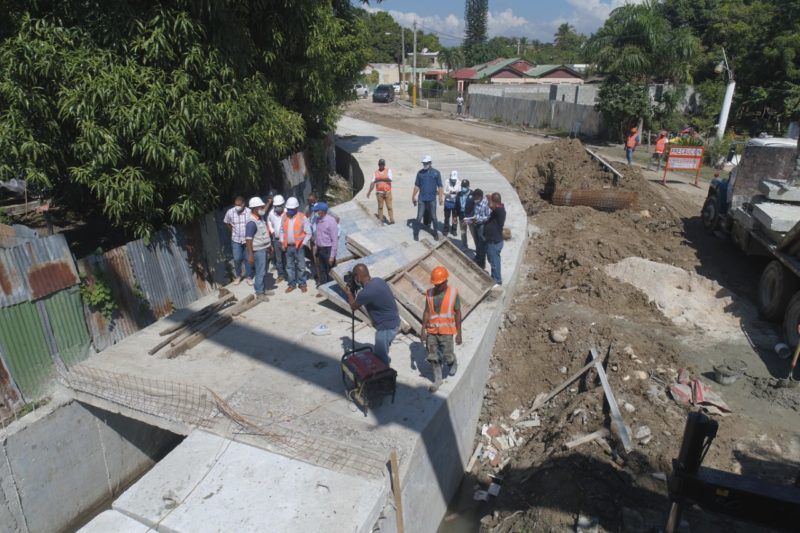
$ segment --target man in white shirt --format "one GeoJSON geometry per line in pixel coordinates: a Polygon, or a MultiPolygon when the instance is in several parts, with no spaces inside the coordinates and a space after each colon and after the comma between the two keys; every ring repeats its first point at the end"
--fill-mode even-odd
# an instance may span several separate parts
{"type": "Polygon", "coordinates": [[[457,108],[457,115],[460,116],[463,114],[463,108],[464,100],[463,96],[459,95],[456,100],[457,108]]]}
{"type": "Polygon", "coordinates": [[[277,283],[287,279],[285,252],[281,244],[282,234],[282,221],[284,213],[285,204],[285,200],[282,195],[276,195],[272,200],[272,207],[268,213],[267,220],[269,231],[273,241],[274,262],[277,274],[277,283]]]}
{"type": "Polygon", "coordinates": [[[454,237],[457,233],[457,215],[456,204],[458,195],[461,191],[461,181],[456,170],[453,170],[448,181],[444,185],[444,233],[450,232],[454,237]]]}
{"type": "Polygon", "coordinates": [[[231,236],[231,245],[233,256],[233,267],[234,283],[238,285],[242,281],[246,278],[249,285],[253,285],[253,270],[251,264],[245,260],[247,252],[246,243],[245,230],[247,222],[251,219],[251,212],[245,205],[245,199],[241,196],[235,197],[234,206],[227,211],[223,221],[231,236]],[[242,272],[242,263],[244,263],[244,272],[242,272]]]}

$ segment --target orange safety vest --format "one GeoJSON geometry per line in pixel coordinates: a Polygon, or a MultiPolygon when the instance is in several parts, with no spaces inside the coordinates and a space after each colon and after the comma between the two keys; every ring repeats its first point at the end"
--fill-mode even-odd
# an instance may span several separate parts
{"type": "Polygon", "coordinates": [[[374,174],[376,191],[380,193],[390,192],[392,187],[392,183],[389,177],[389,169],[385,167],[383,171],[376,170],[374,174]]]}
{"type": "Polygon", "coordinates": [[[457,334],[457,329],[455,315],[455,306],[458,295],[458,290],[449,286],[445,292],[438,314],[434,307],[434,293],[432,288],[427,291],[427,303],[429,314],[428,324],[426,328],[427,333],[431,334],[446,335],[453,335],[457,334]]]}
{"type": "Polygon", "coordinates": [[[629,149],[633,149],[637,146],[637,142],[636,140],[637,134],[632,134],[627,138],[626,147],[629,149]]]}
{"type": "Polygon", "coordinates": [[[664,153],[667,141],[667,137],[662,137],[657,140],[655,145],[655,149],[656,153],[660,154],[664,153]]]}
{"type": "Polygon", "coordinates": [[[296,248],[300,248],[303,244],[305,237],[305,232],[304,230],[306,217],[303,213],[297,212],[294,217],[284,216],[282,224],[282,246],[284,250],[288,249],[289,242],[292,242],[296,248]]]}

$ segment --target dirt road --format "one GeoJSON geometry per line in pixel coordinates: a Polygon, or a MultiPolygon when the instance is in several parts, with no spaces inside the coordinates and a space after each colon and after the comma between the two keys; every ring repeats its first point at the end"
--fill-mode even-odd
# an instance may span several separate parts
{"type": "MultiPolygon", "coordinates": [[[[656,183],[661,176],[624,167],[616,147],[596,147],[624,173],[619,181],[590,158],[578,141],[549,139],[453,119],[441,114],[359,102],[347,111],[354,116],[450,144],[491,161],[514,185],[538,234],[530,240],[517,291],[497,341],[476,440],[487,449],[463,483],[463,489],[440,531],[571,531],[579,518],[597,525],[599,531],[648,531],[662,526],[667,506],[665,477],[678,450],[688,408],[674,401],[669,390],[683,368],[719,395],[731,414],[719,416],[720,432],[706,458],[705,465],[769,479],[777,483],[791,483],[800,468],[800,389],[773,389],[769,380],[786,374],[788,363],[777,358],[771,348],[781,339],[776,326],[759,320],[753,301],[761,263],[745,258],[734,246],[704,231],[698,215],[706,192],[691,185],[693,176],[670,174],[668,187],[656,183]],[[635,442],[632,453],[623,453],[614,435],[567,450],[564,443],[610,425],[596,375],[584,376],[531,415],[525,415],[538,395],[549,392],[585,364],[591,346],[603,355],[610,382],[635,442]],[[565,189],[621,189],[638,194],[637,208],[607,213],[586,207],[557,207],[541,198],[548,185],[565,189]],[[726,387],[713,382],[713,366],[735,358],[749,366],[745,377],[726,387]],[[500,494],[475,502],[475,488],[486,490],[493,481],[501,486],[500,494]],[[529,418],[527,427],[514,427],[515,422],[529,418]]],[[[758,531],[751,527],[693,512],[686,517],[693,531],[758,531]]]]}

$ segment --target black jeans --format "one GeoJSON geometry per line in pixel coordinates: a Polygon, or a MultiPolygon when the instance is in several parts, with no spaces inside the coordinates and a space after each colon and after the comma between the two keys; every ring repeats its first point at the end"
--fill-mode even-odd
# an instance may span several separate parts
{"type": "Polygon", "coordinates": [[[332,247],[323,247],[317,246],[317,261],[319,281],[318,279],[319,286],[331,280],[329,273],[331,267],[329,263],[332,251],[332,247]]]}
{"type": "Polygon", "coordinates": [[[447,207],[445,204],[444,211],[444,233],[452,232],[456,225],[457,218],[456,211],[456,207],[447,207]],[[452,226],[451,223],[451,216],[452,218],[452,226]]]}
{"type": "Polygon", "coordinates": [[[417,217],[413,232],[415,240],[418,239],[420,229],[423,224],[423,218],[427,212],[430,216],[433,228],[433,233],[434,237],[438,237],[438,223],[436,213],[436,200],[430,201],[418,201],[417,210],[417,217]]]}
{"type": "Polygon", "coordinates": [[[475,260],[477,264],[480,268],[484,269],[486,264],[486,253],[487,249],[486,242],[484,235],[484,224],[476,225],[475,238],[476,236],[476,251],[475,260]]]}

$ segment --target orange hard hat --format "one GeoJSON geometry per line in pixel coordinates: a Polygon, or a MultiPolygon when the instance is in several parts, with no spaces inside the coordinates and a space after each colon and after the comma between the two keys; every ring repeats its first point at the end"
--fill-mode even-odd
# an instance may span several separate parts
{"type": "Polygon", "coordinates": [[[631,132],[634,133],[635,133],[639,130],[638,129],[637,127],[633,127],[632,129],[631,127],[631,132]]]}
{"type": "Polygon", "coordinates": [[[431,281],[434,285],[438,285],[443,283],[447,281],[449,275],[448,271],[445,267],[441,266],[436,266],[432,271],[431,277],[431,281]]]}

